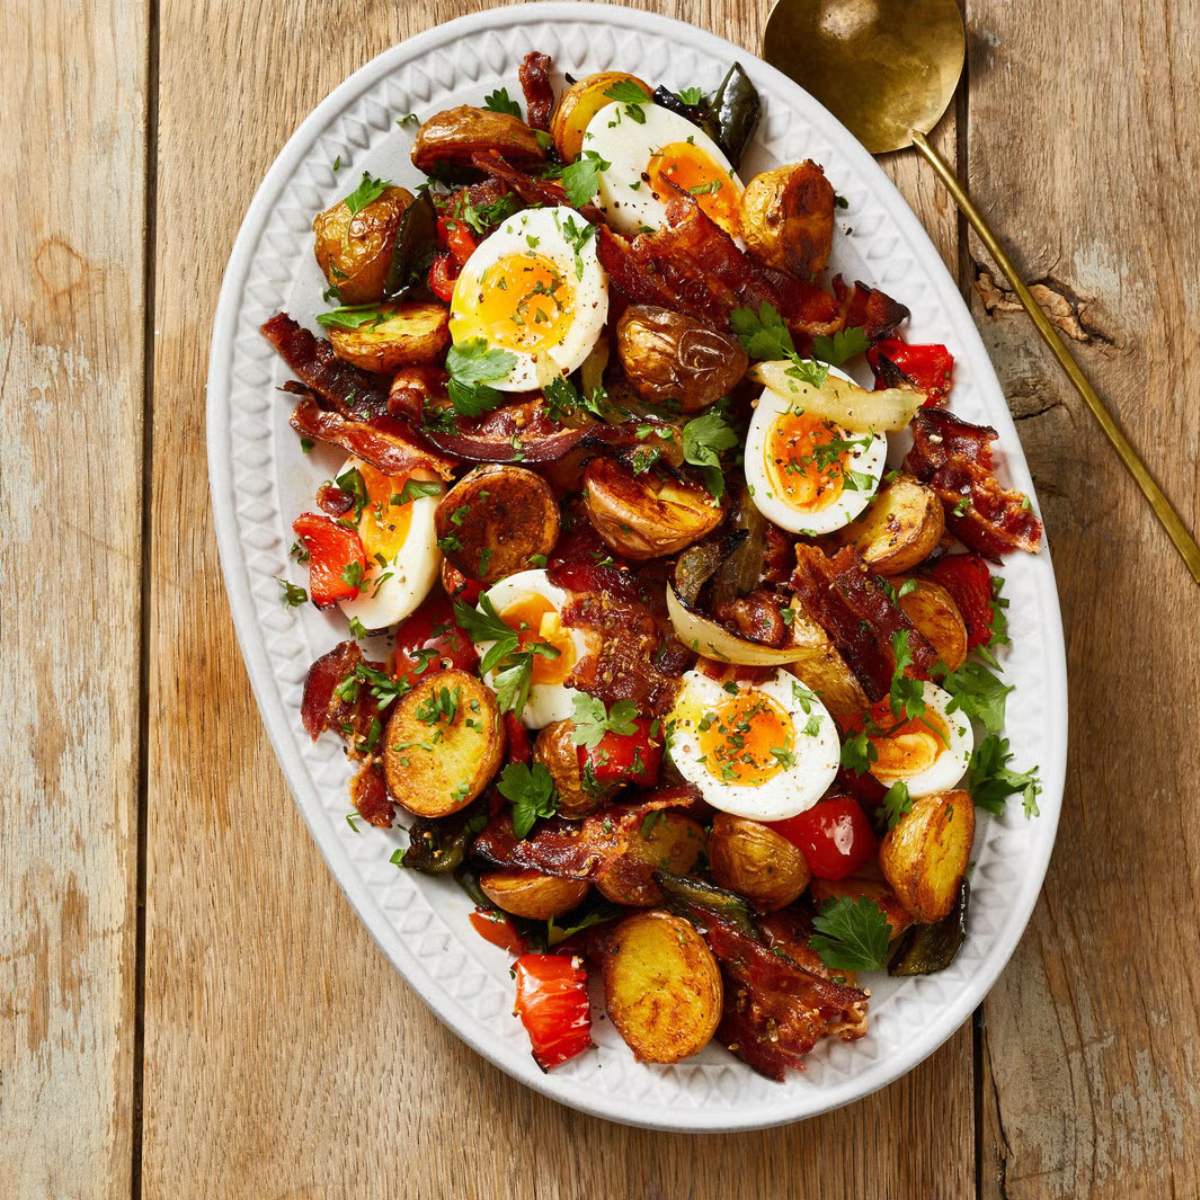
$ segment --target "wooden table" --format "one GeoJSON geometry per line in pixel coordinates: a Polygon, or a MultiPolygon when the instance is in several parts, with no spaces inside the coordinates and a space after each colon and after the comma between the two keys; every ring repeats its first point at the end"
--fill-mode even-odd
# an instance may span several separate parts
{"type": "MultiPolygon", "coordinates": [[[[203,389],[210,328],[221,272],[252,191],[295,125],[340,79],[387,46],[479,5],[460,0],[279,0],[257,5],[187,0],[5,0],[3,277],[0,281],[1,705],[11,728],[3,754],[0,1099],[0,1195],[21,1200],[93,1198],[541,1197],[1151,1198],[1200,1196],[1200,978],[1196,910],[1200,898],[1199,595],[1145,505],[925,168],[905,155],[887,165],[957,274],[1000,370],[1038,484],[1059,574],[1071,670],[1071,766],[1060,838],[1043,898],[1016,956],[974,1021],[907,1078],[849,1109],[760,1135],[700,1138],[644,1133],[589,1119],[525,1091],[466,1049],[433,1018],[379,953],[330,878],[289,797],[259,725],[232,631],[211,528],[204,451],[203,389]]],[[[968,79],[938,139],[1077,345],[1082,361],[1193,526],[1200,518],[1200,290],[1198,24],[1194,5],[1168,0],[1046,4],[1033,0],[968,0],[968,79]]],[[[738,0],[654,0],[649,4],[756,48],[768,4],[738,0]]]]}

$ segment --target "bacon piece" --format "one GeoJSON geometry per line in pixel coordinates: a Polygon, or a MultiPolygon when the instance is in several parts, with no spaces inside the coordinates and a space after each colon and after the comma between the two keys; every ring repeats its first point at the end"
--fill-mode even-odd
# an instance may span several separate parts
{"type": "Polygon", "coordinates": [[[391,828],[394,816],[394,806],[387,793],[385,779],[377,760],[370,759],[364,762],[351,781],[349,791],[351,800],[360,816],[370,824],[379,828],[391,828]]]}
{"type": "Polygon", "coordinates": [[[872,342],[892,335],[898,326],[910,316],[910,310],[884,293],[861,282],[855,282],[852,288],[848,288],[840,276],[833,280],[833,291],[842,306],[842,328],[860,327],[872,342]]]}
{"type": "Polygon", "coordinates": [[[895,635],[902,631],[907,633],[913,673],[918,678],[927,679],[938,657],[934,647],[915,627],[898,604],[894,602],[884,588],[882,579],[868,568],[855,547],[849,546],[839,551],[830,564],[834,572],[833,586],[847,607],[857,619],[868,627],[881,649],[890,648],[895,635]]]}
{"type": "Polygon", "coordinates": [[[526,122],[532,129],[548,131],[550,127],[550,119],[555,100],[549,77],[553,61],[548,55],[535,51],[530,51],[524,56],[517,75],[526,100],[526,122]]]}
{"type": "Polygon", "coordinates": [[[458,465],[457,459],[424,445],[410,427],[393,417],[381,416],[368,421],[355,420],[339,413],[321,409],[309,396],[298,404],[290,419],[291,426],[300,435],[335,444],[369,463],[391,477],[406,477],[419,469],[431,470],[445,479],[452,478],[458,465]]]}
{"type": "Polygon", "coordinates": [[[718,606],[713,614],[718,621],[732,626],[743,638],[772,647],[782,647],[788,638],[788,631],[781,614],[781,602],[774,594],[764,589],[757,589],[744,596],[718,606]]]}
{"type": "Polygon", "coordinates": [[[343,516],[353,508],[356,498],[330,482],[324,482],[318,489],[316,497],[318,507],[327,515],[336,519],[343,516]]]}
{"type": "Polygon", "coordinates": [[[382,671],[385,664],[365,660],[356,642],[346,640],[313,662],[306,678],[301,709],[303,727],[314,741],[328,728],[342,736],[353,756],[361,756],[364,741],[369,737],[372,722],[381,715],[367,685],[360,686],[354,699],[342,699],[335,694],[337,686],[354,673],[359,664],[382,671]]]}
{"type": "Polygon", "coordinates": [[[317,338],[285,313],[280,312],[263,324],[261,330],[303,385],[342,415],[359,420],[369,419],[387,411],[388,385],[383,377],[362,370],[339,359],[328,341],[317,338]]]}
{"type": "Polygon", "coordinates": [[[994,560],[1015,549],[1038,552],[1043,527],[1023,494],[1002,488],[995,477],[990,443],[999,436],[994,429],[965,422],[944,410],[923,408],[912,421],[914,444],[905,460],[905,469],[934,488],[945,506],[947,527],[964,545],[994,560]],[[961,513],[959,509],[965,499],[968,505],[961,513]]]}
{"type": "Polygon", "coordinates": [[[445,400],[447,392],[448,373],[441,367],[429,365],[416,365],[400,368],[393,377],[389,390],[387,406],[388,415],[418,425],[422,419],[426,407],[445,400]]]}

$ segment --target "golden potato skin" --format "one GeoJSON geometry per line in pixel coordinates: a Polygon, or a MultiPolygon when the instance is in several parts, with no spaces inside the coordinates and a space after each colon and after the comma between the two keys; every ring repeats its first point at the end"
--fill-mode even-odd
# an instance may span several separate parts
{"type": "Polygon", "coordinates": [[[549,556],[560,534],[560,510],[550,486],[541,476],[525,468],[511,465],[489,464],[474,468],[443,496],[436,513],[436,532],[443,541],[446,557],[468,576],[490,584],[529,567],[531,556],[549,556]]]}
{"type": "Polygon", "coordinates": [[[409,811],[424,817],[443,817],[462,810],[483,792],[499,768],[505,744],[498,708],[491,690],[473,675],[454,669],[424,675],[413,690],[395,702],[384,733],[384,769],[389,795],[409,811]],[[458,689],[459,701],[452,720],[429,720],[428,705],[444,687],[452,694],[458,689]]]}
{"type": "Polygon", "coordinates": [[[836,881],[819,879],[812,879],[810,894],[816,904],[821,905],[830,900],[846,897],[855,900],[862,898],[870,899],[881,908],[890,927],[890,937],[892,941],[913,923],[913,917],[903,906],[891,888],[880,880],[853,876],[836,881]]]}
{"type": "Polygon", "coordinates": [[[471,158],[476,153],[495,149],[513,165],[522,168],[543,162],[546,154],[532,130],[514,115],[463,105],[440,112],[425,122],[417,133],[411,153],[412,162],[420,171],[430,174],[471,167],[471,158]]]}
{"type": "Polygon", "coordinates": [[[695,864],[705,843],[704,830],[698,822],[676,811],[665,809],[653,812],[647,816],[620,856],[596,874],[594,882],[601,894],[615,903],[633,907],[649,907],[662,901],[662,892],[646,866],[680,875],[687,874],[695,864]]]}
{"type": "Polygon", "coordinates": [[[806,278],[824,269],[828,263],[834,226],[835,194],[819,165],[806,160],[802,163],[778,167],[755,176],[746,187],[741,203],[741,226],[743,238],[751,254],[765,264],[806,278]]]}
{"type": "Polygon", "coordinates": [[[723,397],[740,381],[748,366],[748,355],[735,338],[710,328],[693,317],[656,306],[632,305],[624,311],[616,326],[617,351],[629,383],[644,401],[690,413],[702,410],[723,397]]]}
{"type": "Polygon", "coordinates": [[[603,956],[602,975],[608,1016],[640,1062],[674,1063],[698,1053],[713,1037],[722,1012],[723,988],[719,967],[703,938],[687,920],[658,910],[625,918],[609,935],[603,956]]]}
{"type": "Polygon", "coordinates": [[[569,162],[579,158],[587,125],[599,109],[613,101],[603,94],[619,82],[633,83],[644,91],[647,97],[652,96],[652,88],[635,76],[619,72],[601,72],[577,81],[571,85],[560,95],[551,118],[550,131],[555,147],[564,161],[569,162]]]}
{"type": "Polygon", "coordinates": [[[539,732],[533,748],[533,760],[545,767],[553,779],[559,798],[559,816],[569,820],[581,819],[605,804],[618,789],[611,785],[584,786],[578,759],[578,748],[572,740],[573,722],[568,719],[550,723],[539,732]]]}
{"type": "MultiPolygon", "coordinates": [[[[916,586],[899,598],[901,608],[915,627],[933,646],[939,659],[952,671],[957,670],[965,661],[968,651],[968,634],[960,609],[949,592],[934,580],[910,579],[916,586]]],[[[899,591],[910,582],[909,578],[894,578],[893,585],[899,591]]]]}
{"type": "Polygon", "coordinates": [[[868,566],[881,575],[890,576],[908,571],[928,557],[941,541],[945,528],[944,510],[936,492],[909,475],[903,474],[882,487],[864,514],[845,527],[838,535],[842,544],[856,546],[868,566]]]}
{"type": "Polygon", "coordinates": [[[723,509],[702,488],[659,479],[650,473],[639,476],[608,458],[597,458],[590,463],[584,475],[584,505],[589,519],[599,535],[615,551],[637,562],[673,554],[710,533],[722,521],[723,509]]]}
{"type": "Polygon", "coordinates": [[[492,902],[508,913],[534,920],[548,920],[566,913],[581,903],[588,891],[588,882],[549,876],[535,870],[517,869],[503,869],[484,873],[479,876],[480,887],[492,902]]]}
{"type": "Polygon", "coordinates": [[[378,306],[382,321],[362,325],[355,329],[330,328],[330,341],[337,356],[362,369],[376,373],[391,374],[407,366],[431,364],[439,360],[450,342],[448,309],[437,302],[405,301],[378,306]]]}
{"type": "Polygon", "coordinates": [[[960,882],[966,870],[972,845],[975,825],[974,805],[969,794],[962,789],[915,798],[910,809],[884,838],[880,848],[880,867],[903,907],[920,923],[935,922],[946,916],[954,907],[960,882]]]}
{"type": "Polygon", "coordinates": [[[803,893],[811,878],[807,862],[799,849],[780,835],[761,823],[718,811],[713,819],[708,841],[708,859],[714,880],[721,886],[746,898],[761,912],[770,912],[788,905],[803,893]]]}
{"type": "Polygon", "coordinates": [[[317,215],[313,222],[315,237],[315,257],[329,284],[336,289],[343,304],[351,305],[372,303],[382,298],[398,230],[404,213],[414,200],[413,194],[403,187],[390,186],[372,202],[353,214],[344,199],[317,215]]]}

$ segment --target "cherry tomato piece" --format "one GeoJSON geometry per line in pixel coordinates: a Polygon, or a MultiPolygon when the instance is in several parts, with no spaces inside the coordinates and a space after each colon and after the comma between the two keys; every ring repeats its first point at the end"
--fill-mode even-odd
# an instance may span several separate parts
{"type": "Polygon", "coordinates": [[[455,622],[451,602],[444,594],[436,593],[428,597],[398,628],[392,662],[392,675],[413,684],[428,670],[435,670],[444,665],[469,672],[475,668],[478,658],[471,640],[455,622]]]}
{"type": "Polygon", "coordinates": [[[652,786],[657,782],[662,758],[662,737],[651,736],[651,730],[655,723],[645,718],[636,718],[636,732],[629,734],[607,732],[595,747],[578,746],[578,758],[581,771],[589,769],[591,777],[598,783],[622,782],[644,787],[652,786]]]}
{"type": "Polygon", "coordinates": [[[877,852],[877,841],[864,811],[854,798],[842,796],[822,800],[805,812],[783,821],[770,823],[770,827],[800,849],[804,855],[813,877],[830,880],[839,880],[854,873],[873,859],[877,852]]]}

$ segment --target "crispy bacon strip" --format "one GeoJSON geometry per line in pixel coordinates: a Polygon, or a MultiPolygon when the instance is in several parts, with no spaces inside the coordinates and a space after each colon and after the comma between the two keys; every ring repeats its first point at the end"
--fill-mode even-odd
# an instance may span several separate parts
{"type": "Polygon", "coordinates": [[[379,710],[366,685],[359,687],[355,700],[342,700],[334,693],[337,686],[354,672],[360,663],[377,670],[384,670],[384,664],[365,660],[357,643],[346,640],[313,662],[306,678],[301,709],[303,727],[314,741],[328,728],[342,737],[352,755],[361,757],[361,745],[368,736],[373,719],[379,718],[379,710]]]}
{"type": "Polygon", "coordinates": [[[261,325],[261,332],[274,347],[305,387],[342,415],[359,420],[369,419],[387,411],[388,383],[383,377],[366,372],[338,358],[328,341],[316,337],[282,311],[261,325]]]}
{"type": "Polygon", "coordinates": [[[555,100],[549,77],[553,61],[548,55],[535,51],[530,51],[525,55],[519,68],[518,76],[526,101],[526,123],[533,129],[548,131],[550,127],[550,119],[555,100]]]}
{"type": "Polygon", "coordinates": [[[841,328],[861,327],[872,342],[892,335],[898,326],[910,316],[910,310],[884,293],[861,282],[855,282],[852,288],[846,286],[840,275],[833,280],[833,291],[841,306],[841,328]]]}
{"type": "Polygon", "coordinates": [[[1002,488],[995,476],[990,443],[999,436],[992,427],[972,425],[941,409],[925,408],[919,411],[912,424],[914,446],[905,459],[905,468],[936,491],[945,506],[947,527],[964,545],[994,560],[1018,548],[1035,554],[1040,546],[1043,527],[1022,493],[1002,488]]]}
{"type": "MultiPolygon", "coordinates": [[[[472,156],[472,165],[478,170],[517,194],[527,204],[533,206],[561,206],[572,207],[566,198],[562,184],[554,179],[532,176],[509,163],[496,149],[478,150],[472,156]]],[[[587,221],[598,226],[603,226],[603,214],[594,205],[586,204],[576,209],[587,221]]]]}
{"type": "Polygon", "coordinates": [[[350,798],[361,817],[370,824],[379,828],[390,828],[394,820],[395,806],[388,796],[384,776],[377,759],[370,759],[364,762],[350,783],[350,798]]]}
{"type": "Polygon", "coordinates": [[[339,413],[321,409],[309,396],[298,404],[290,419],[291,426],[300,435],[337,445],[374,466],[389,476],[404,477],[419,469],[431,470],[445,479],[451,479],[459,462],[456,458],[421,444],[410,427],[399,420],[385,415],[367,422],[348,418],[339,413]]]}

